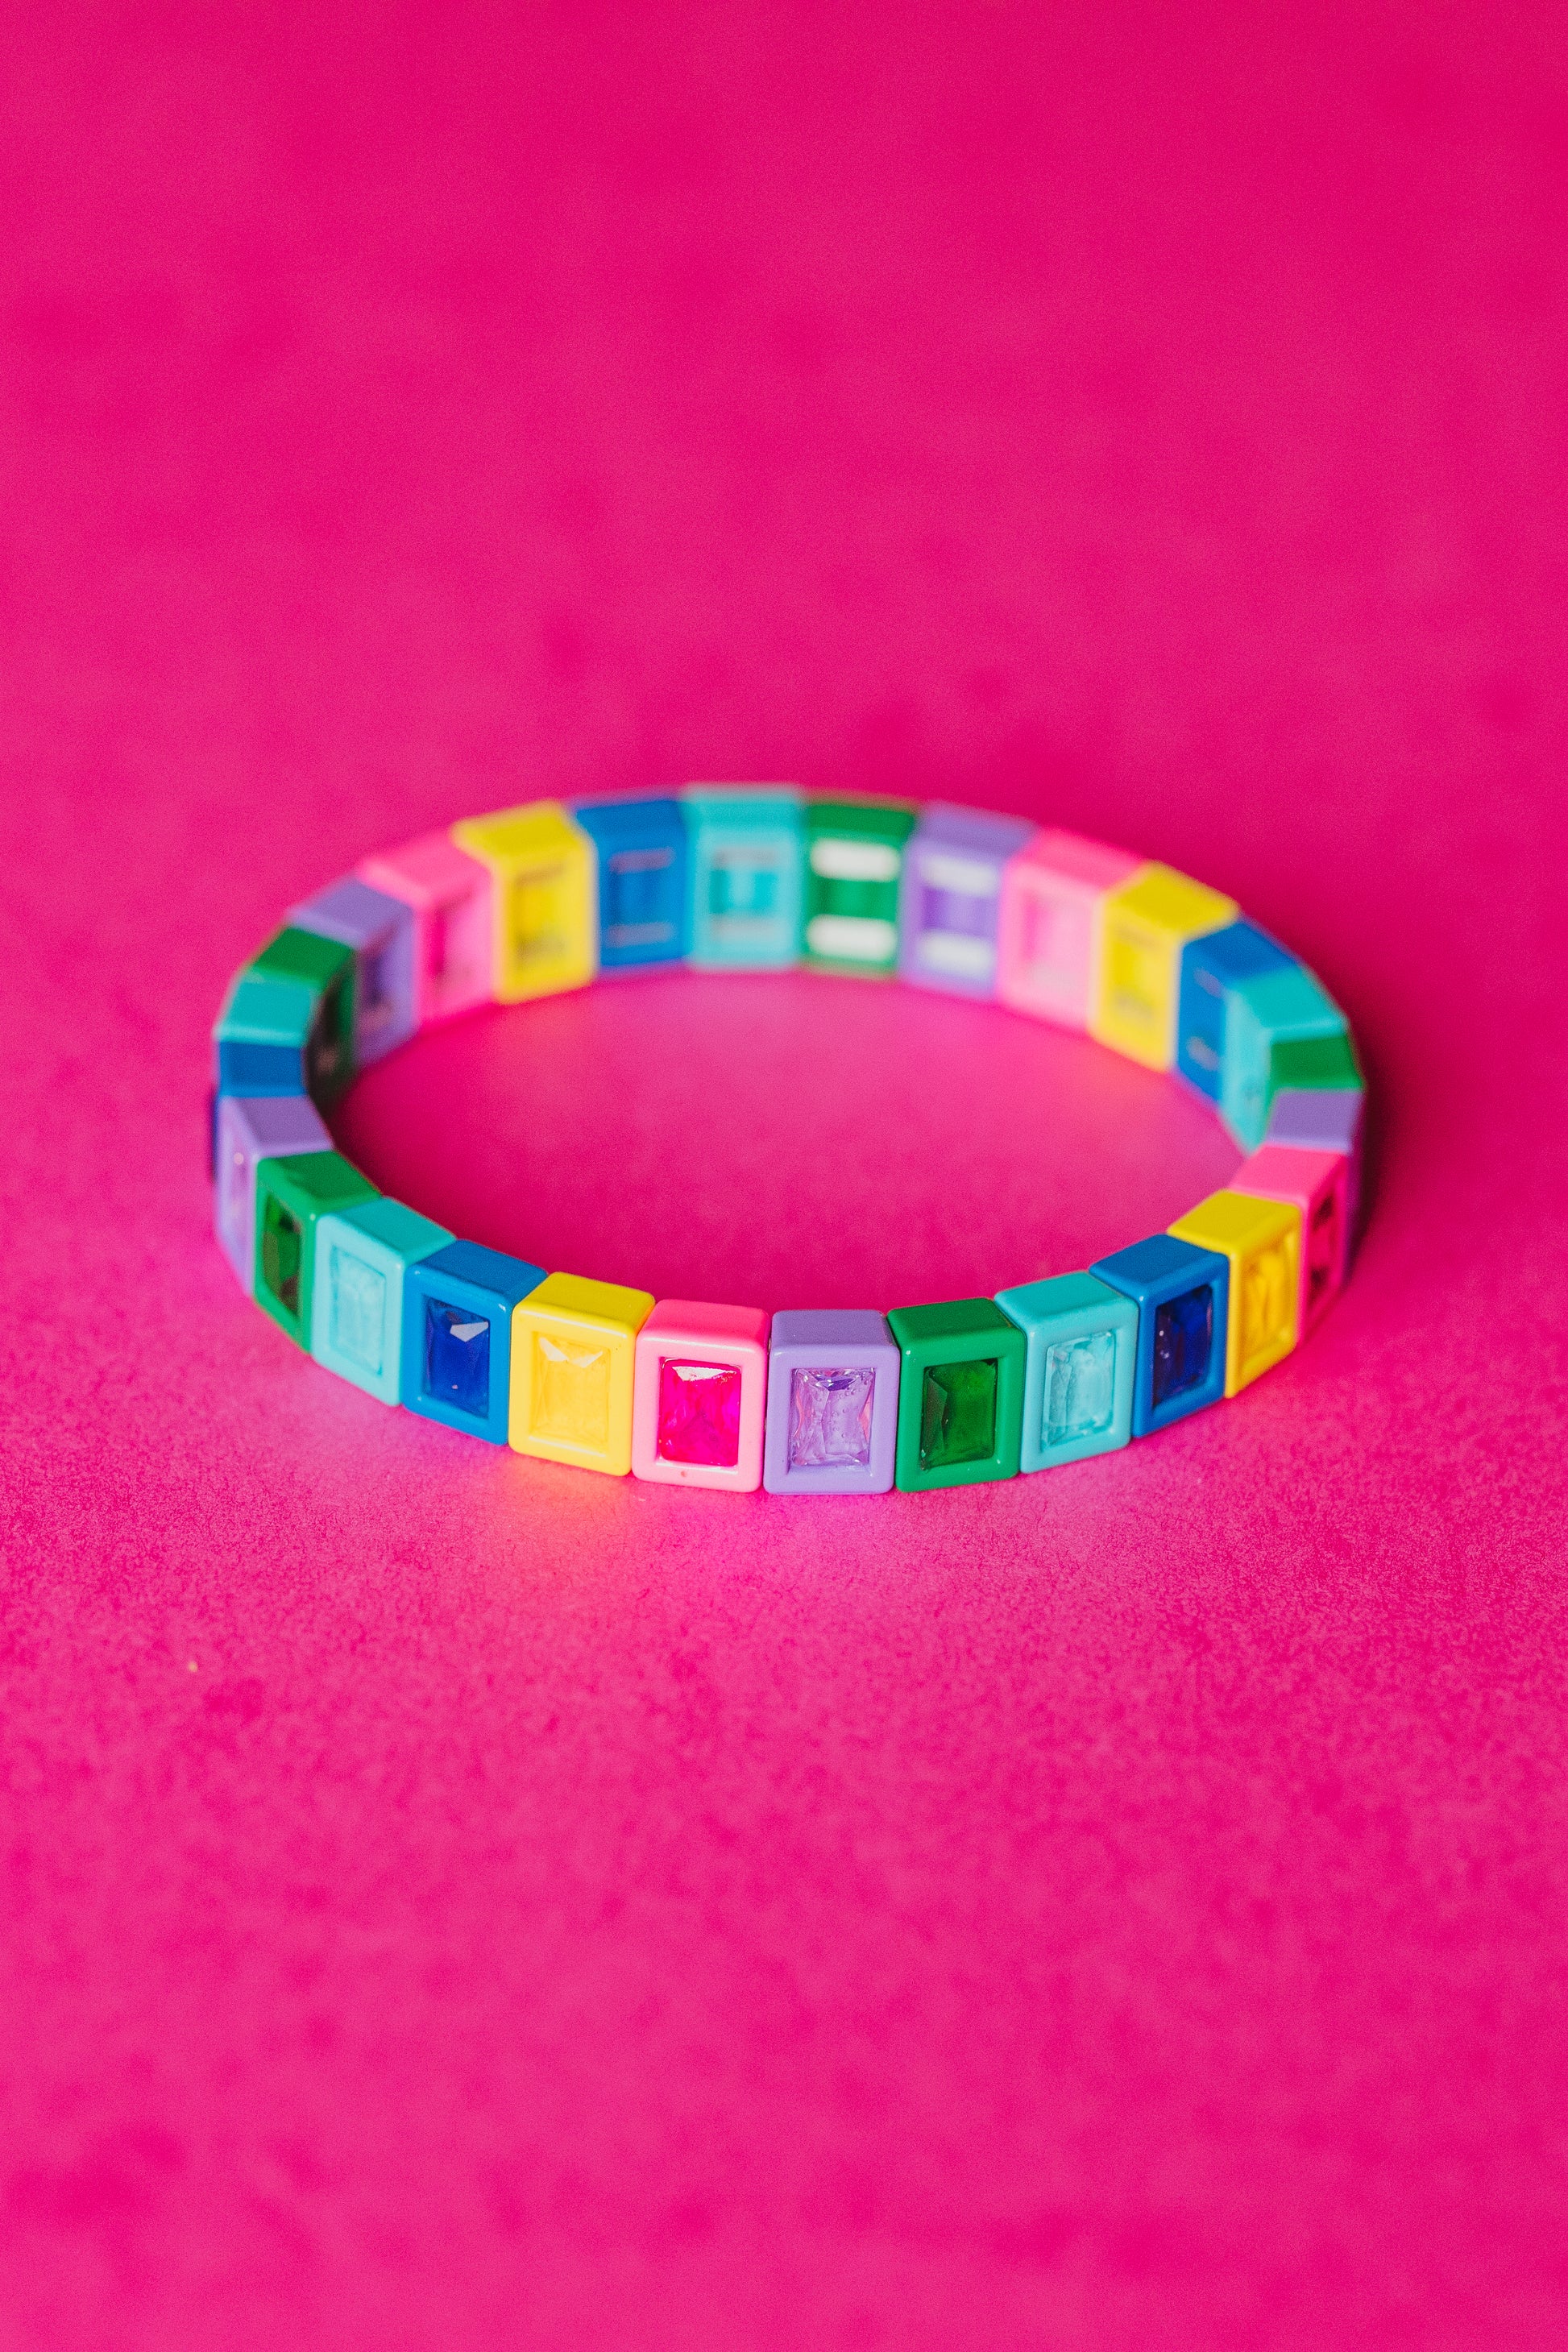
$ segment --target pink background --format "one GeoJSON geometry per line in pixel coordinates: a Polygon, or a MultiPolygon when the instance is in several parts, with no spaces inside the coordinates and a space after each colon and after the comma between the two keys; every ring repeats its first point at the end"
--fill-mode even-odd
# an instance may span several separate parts
{"type": "MultiPolygon", "coordinates": [[[[0,983],[5,1009],[0,2335],[7,2347],[1247,2347],[1548,2346],[1568,2331],[1563,1106],[1568,23],[1554,7],[1024,7],[10,10],[0,93],[0,983]],[[1353,1012],[1378,1096],[1372,1225],[1352,1289],[1313,1344],[1244,1399],[1114,1458],[994,1488],[842,1507],[741,1500],[553,1472],[388,1412],[309,1366],[241,1299],[208,1233],[202,1129],[207,1027],[226,977],[289,902],[378,845],[510,798],[736,775],[944,794],[1094,830],[1229,888],[1311,961],[1353,1012]]],[[[840,983],[673,979],[474,1020],[368,1079],[342,1124],[371,1174],[434,1214],[562,1268],[760,1306],[895,1303],[1029,1277],[1163,1224],[1234,1164],[1215,1128],[1155,1079],[1004,1013],[840,983]]]]}

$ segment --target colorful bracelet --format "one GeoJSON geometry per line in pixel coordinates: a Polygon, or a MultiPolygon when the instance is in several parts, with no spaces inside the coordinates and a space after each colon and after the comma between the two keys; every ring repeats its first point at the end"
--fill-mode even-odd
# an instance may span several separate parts
{"type": "Polygon", "coordinates": [[[1357,1224],[1363,1087],[1348,1024],[1311,973],[1222,895],[1163,866],[1063,832],[941,803],[806,796],[789,789],[700,787],[675,795],[536,803],[460,823],[381,856],[300,906],[231,985],[215,1030],[214,1169],[216,1231],[244,1287],[313,1360],[379,1400],[544,1460],[657,1481],[787,1495],[913,1491],[1005,1478],[1110,1452],[1244,1389],[1308,1336],[1344,1283],[1357,1224]],[[334,1148],[322,1117],[357,1073],[424,1028],[484,1003],[518,1002],[677,962],[709,971],[795,968],[888,978],[985,1000],[1077,1030],[1178,1079],[1210,1102],[1246,1158],[1234,1180],[1168,1229],[1079,1270],[974,1298],[880,1311],[776,1312],[677,1300],[545,1269],[465,1240],[381,1192],[334,1148]]]}

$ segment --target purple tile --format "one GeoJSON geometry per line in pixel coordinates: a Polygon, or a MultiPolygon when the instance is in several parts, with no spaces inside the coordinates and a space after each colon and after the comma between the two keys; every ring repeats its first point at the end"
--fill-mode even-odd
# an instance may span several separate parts
{"type": "Polygon", "coordinates": [[[1365,1098],[1360,1087],[1338,1088],[1291,1088],[1277,1091],[1270,1105],[1265,1141],[1303,1149],[1340,1151],[1351,1156],[1359,1151],[1365,1098]]]}
{"type": "Polygon", "coordinates": [[[925,808],[906,848],[900,906],[900,973],[904,979],[930,988],[981,998],[994,996],[1001,885],[1006,863],[1033,837],[1037,828],[1028,822],[934,803],[925,808]]]}
{"type": "Polygon", "coordinates": [[[763,1486],[769,1493],[794,1496],[887,1492],[893,1484],[900,1354],[881,1315],[870,1310],[798,1310],[775,1313],[771,1326],[763,1486]]]}
{"type": "Polygon", "coordinates": [[[215,1152],[214,1214],[216,1235],[247,1294],[254,1296],[254,1222],[257,1166],[264,1160],[333,1149],[331,1137],[309,1097],[301,1096],[258,1098],[224,1097],[219,1098],[215,1152]]]}
{"type": "Polygon", "coordinates": [[[331,885],[289,911],[289,923],[351,947],[355,952],[354,1047],[356,1066],[366,1067],[405,1042],[418,1026],[416,985],[416,927],[414,911],[407,904],[353,876],[331,885]]]}
{"type": "Polygon", "coordinates": [[[1280,1089],[1275,1094],[1269,1110],[1265,1138],[1266,1143],[1345,1153],[1350,1162],[1345,1209],[1349,1245],[1352,1248],[1361,1233],[1362,1147],[1365,1097],[1359,1087],[1280,1089]]]}

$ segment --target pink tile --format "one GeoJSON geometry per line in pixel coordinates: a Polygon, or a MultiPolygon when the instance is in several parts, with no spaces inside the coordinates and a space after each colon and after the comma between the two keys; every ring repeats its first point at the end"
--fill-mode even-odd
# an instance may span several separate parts
{"type": "Polygon", "coordinates": [[[1303,1218],[1299,1334],[1304,1339],[1326,1312],[1344,1283],[1348,1262],[1352,1214],[1351,1162],[1345,1154],[1266,1144],[1246,1160],[1231,1181],[1230,1190],[1298,1205],[1303,1218]]]}
{"type": "Polygon", "coordinates": [[[632,1469],[638,1479],[748,1492],[759,1487],[762,1477],[770,1315],[763,1310],[668,1299],[657,1305],[638,1334],[635,1355],[632,1469]]]}
{"type": "Polygon", "coordinates": [[[434,832],[394,850],[372,854],[356,869],[360,879],[411,906],[416,916],[416,999],[419,1026],[453,1016],[491,1000],[492,987],[493,882],[488,868],[458,847],[446,832],[434,832]]]}
{"type": "Polygon", "coordinates": [[[1041,831],[1008,862],[1001,886],[997,998],[1011,1007],[1079,1030],[1086,1029],[1098,940],[1100,909],[1108,892],[1127,880],[1145,861],[1128,853],[1060,830],[1041,831]]]}

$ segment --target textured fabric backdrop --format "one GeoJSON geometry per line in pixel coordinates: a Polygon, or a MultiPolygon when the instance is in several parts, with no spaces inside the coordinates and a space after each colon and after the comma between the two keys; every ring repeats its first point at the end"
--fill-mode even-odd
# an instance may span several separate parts
{"type": "MultiPolygon", "coordinates": [[[[1546,6],[607,9],[7,9],[0,98],[0,877],[4,904],[0,2337],[27,2352],[470,2347],[1542,2347],[1565,2336],[1564,1140],[1568,20],[1546,6]],[[833,1507],[675,1492],[552,1471],[382,1408],[310,1366],[239,1296],[209,1234],[202,1117],[209,1024],[226,978],[289,903],[375,846],[510,798],[733,776],[946,795],[1087,828],[1229,889],[1319,969],[1356,1020],[1376,1093],[1372,1223],[1354,1285],[1311,1347],[1240,1401],[1115,1457],[1002,1486],[833,1507]]],[[[473,1021],[367,1079],[340,1129],[376,1180],[483,1239],[574,1271],[758,1305],[898,1304],[1057,1270],[1169,1220],[1235,1162],[1210,1122],[1147,1075],[1000,1013],[839,983],[672,978],[473,1021]]]]}

